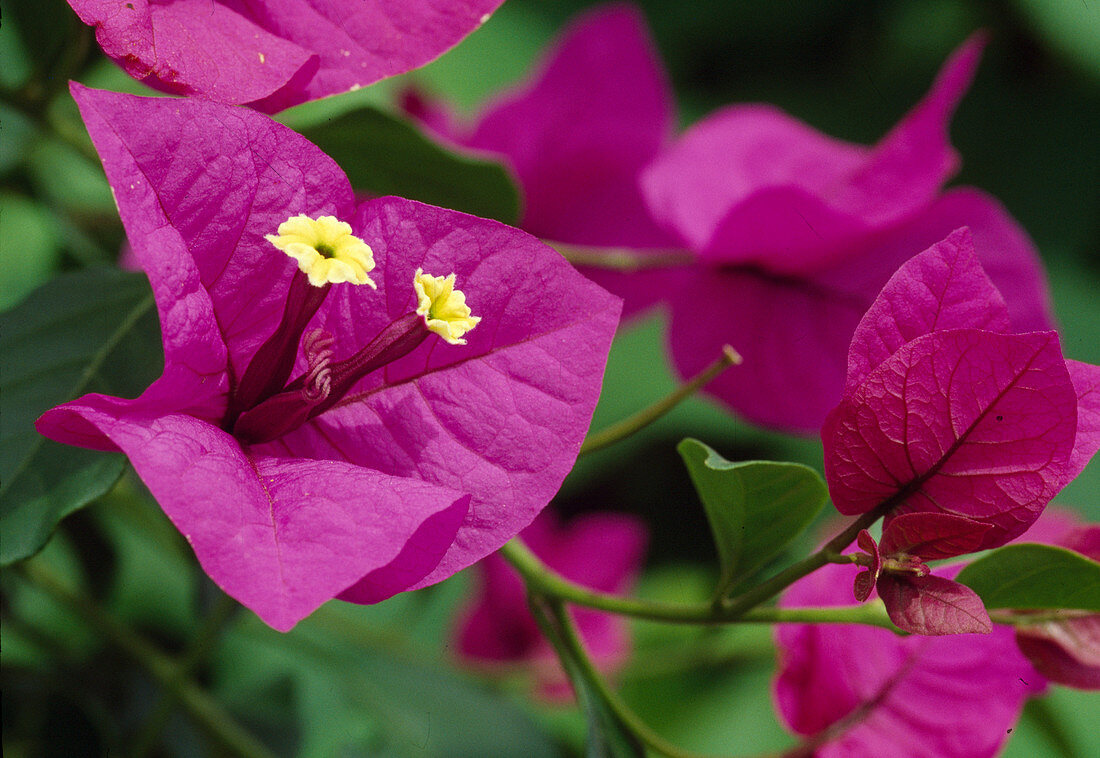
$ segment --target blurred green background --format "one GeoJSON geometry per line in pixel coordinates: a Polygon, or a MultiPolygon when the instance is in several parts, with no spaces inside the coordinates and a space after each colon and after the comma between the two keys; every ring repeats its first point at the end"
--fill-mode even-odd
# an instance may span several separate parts
{"type": "MultiPolygon", "coordinates": [[[[1046,263],[1067,356],[1100,364],[1100,5],[1082,0],[873,0],[765,3],[641,1],[675,88],[683,126],[732,101],[770,101],[833,136],[866,143],[876,141],[923,94],[946,55],[976,28],[993,35],[977,77],[955,118],[951,134],[964,163],[955,183],[976,185],[996,195],[1032,235],[1046,263]]],[[[331,603],[289,635],[278,635],[244,611],[227,621],[214,652],[196,665],[197,681],[231,714],[281,756],[563,755],[579,751],[585,724],[574,711],[531,703],[519,672],[486,683],[457,667],[447,641],[452,616],[471,579],[462,575],[440,586],[368,608],[331,603]]],[[[123,238],[113,201],[64,85],[67,77],[114,90],[143,91],[105,59],[63,0],[5,0],[0,34],[0,308],[8,308],[60,272],[115,261],[123,238]]],[[[3,747],[8,756],[125,754],[135,735],[149,730],[149,755],[195,756],[219,753],[206,736],[176,710],[165,718],[160,736],[148,726],[159,705],[156,683],[71,616],[6,571],[3,583],[3,747]]],[[[641,592],[652,597],[683,601],[706,598],[714,559],[707,528],[674,445],[684,436],[699,437],[730,459],[798,460],[820,467],[820,443],[768,433],[739,423],[704,399],[692,399],[638,436],[581,461],[555,504],[565,514],[605,508],[642,514],[652,525],[651,552],[641,592]]],[[[769,629],[695,630],[638,623],[636,655],[619,679],[625,697],[659,732],[690,749],[748,755],[792,745],[772,713],[769,629]]],[[[93,506],[66,519],[40,560],[62,580],[86,593],[169,652],[183,652],[204,615],[218,610],[218,591],[196,570],[188,548],[129,474],[93,506]]],[[[383,103],[409,79],[468,110],[521,78],[567,18],[590,3],[508,0],[483,28],[438,61],[413,74],[287,114],[290,124],[314,122],[362,102],[383,103]]],[[[614,346],[594,427],[599,428],[665,395],[675,385],[664,360],[661,313],[626,327],[614,346]]],[[[1032,702],[1008,743],[1006,756],[1100,756],[1100,698],[1056,688],[1046,700],[1032,702]]],[[[1058,499],[1100,520],[1100,461],[1095,461],[1058,499]]]]}

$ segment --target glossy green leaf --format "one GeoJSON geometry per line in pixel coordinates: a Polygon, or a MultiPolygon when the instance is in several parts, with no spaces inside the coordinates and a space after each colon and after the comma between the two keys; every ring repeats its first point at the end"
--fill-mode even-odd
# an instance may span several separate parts
{"type": "Polygon", "coordinates": [[[1023,543],[1004,546],[991,552],[966,566],[957,576],[957,580],[973,589],[982,599],[988,609],[1077,609],[1100,613],[1100,564],[1068,549],[1044,545],[1023,543]]]}
{"type": "Polygon", "coordinates": [[[513,224],[519,217],[519,195],[516,185],[502,164],[455,153],[430,140],[408,121],[367,105],[322,123],[303,128],[301,132],[334,159],[343,168],[356,191],[379,195],[396,195],[513,224]]]}
{"type": "Polygon", "coordinates": [[[0,316],[0,413],[4,418],[0,431],[0,563],[5,565],[32,555],[43,546],[60,519],[106,492],[119,476],[125,463],[122,456],[56,444],[39,435],[32,424],[43,411],[90,391],[130,397],[136,396],[159,374],[162,354],[153,299],[145,277],[112,269],[92,269],[59,277],[31,294],[24,302],[0,316]]]}
{"type": "Polygon", "coordinates": [[[802,464],[762,461],[730,462],[702,442],[689,438],[682,441],[678,448],[705,509],[718,552],[721,572],[719,586],[722,592],[733,587],[736,582],[762,567],[812,522],[827,501],[827,488],[818,472],[802,464]]]}

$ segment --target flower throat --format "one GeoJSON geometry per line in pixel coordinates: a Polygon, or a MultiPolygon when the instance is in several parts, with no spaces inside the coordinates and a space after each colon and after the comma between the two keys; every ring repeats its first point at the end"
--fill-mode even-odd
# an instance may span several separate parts
{"type": "Polygon", "coordinates": [[[268,339],[258,348],[231,394],[222,426],[240,440],[251,444],[273,441],[338,404],[361,378],[411,352],[434,332],[452,345],[466,344],[463,335],[475,327],[481,318],[473,316],[462,292],[454,288],[455,274],[437,278],[418,269],[412,278],[418,307],[388,324],[365,347],[340,362],[333,359],[337,337],[322,329],[305,330],[334,284],[377,286],[368,274],[375,266],[372,249],[352,233],[350,225],[327,215],[315,219],[299,214],[280,224],[277,235],[267,235],[265,239],[299,263],[290,283],[281,321],[268,339]],[[306,370],[291,380],[300,347],[306,362],[306,370]]]}

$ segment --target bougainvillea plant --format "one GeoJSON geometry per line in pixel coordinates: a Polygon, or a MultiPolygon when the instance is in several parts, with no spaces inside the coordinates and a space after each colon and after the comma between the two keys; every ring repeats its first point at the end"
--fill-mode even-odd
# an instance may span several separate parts
{"type": "MultiPolygon", "coordinates": [[[[1052,160],[1004,160],[1024,144],[1068,145],[1087,170],[1071,107],[1047,112],[1050,136],[1015,127],[1009,106],[988,118],[992,78],[1015,96],[1018,28],[957,26],[906,52],[889,55],[854,99],[825,88],[825,46],[843,51],[830,65],[862,68],[863,22],[839,4],[820,4],[830,35],[797,38],[799,70],[777,71],[769,82],[719,81],[718,70],[769,68],[783,53],[726,33],[720,22],[786,12],[720,2],[699,18],[723,45],[664,69],[655,40],[675,56],[674,26],[649,30],[639,9],[621,2],[584,11],[550,44],[525,81],[466,116],[449,104],[481,99],[500,50],[535,52],[558,9],[502,10],[468,44],[466,80],[452,91],[432,68],[367,93],[315,102],[422,65],[483,24],[500,0],[71,0],[5,2],[0,211],[5,285],[15,269],[31,294],[0,315],[0,542],[5,744],[30,754],[392,755],[695,757],[726,751],[794,756],[982,758],[1052,738],[1066,754],[1095,752],[1088,703],[1063,690],[1036,711],[1024,703],[1060,686],[1100,689],[1100,526],[1057,509],[1056,497],[1089,501],[1094,457],[1100,445],[1100,368],[1062,354],[1098,360],[1071,298],[1056,332],[1040,260],[1025,230],[984,190],[944,187],[961,165],[947,133],[988,45],[990,59],[958,124],[960,145],[987,139],[997,174],[975,149],[973,180],[991,182],[1058,261],[1058,295],[1083,268],[1049,229],[1072,222],[1073,197],[1056,193],[1059,213],[1036,214],[1022,198],[1050,188],[1029,174],[1052,160]],[[712,92],[784,91],[788,106],[850,126],[863,96],[880,111],[866,123],[889,123],[959,39],[925,96],[874,146],[834,140],[767,103],[717,103],[712,92]],[[764,693],[778,652],[775,700],[782,729],[745,698],[764,693]],[[650,407],[636,407],[667,356],[676,379],[650,407]],[[168,95],[146,98],[92,87],[132,86],[115,66],[168,95]],[[753,422],[821,439],[790,440],[733,422],[729,409],[753,422]],[[786,89],[815,61],[810,100],[786,89]],[[677,97],[685,114],[710,113],[677,133],[677,97]],[[721,402],[698,402],[662,418],[698,390],[721,402]],[[620,317],[651,309],[647,323],[621,328],[620,317]],[[519,220],[516,228],[452,208],[519,220]],[[800,462],[759,461],[782,449],[800,462]]],[[[878,16],[882,53],[906,36],[878,16]]]]}
{"type": "Polygon", "coordinates": [[[881,544],[861,533],[868,571],[857,580],[857,598],[866,599],[875,583],[895,624],[923,634],[990,630],[978,597],[966,588],[930,574],[925,562],[1000,546],[1026,531],[1057,492],[1076,477],[1100,446],[1095,410],[1100,398],[1100,367],[1063,359],[1056,332],[1010,333],[1009,315],[1003,299],[977,261],[970,232],[963,228],[904,264],[891,278],[856,329],[850,349],[845,397],[828,417],[822,431],[826,476],[834,504],[845,516],[876,512],[886,518],[881,544]]]}
{"type": "Polygon", "coordinates": [[[468,0],[440,3],[423,0],[404,0],[399,3],[334,3],[321,0],[190,0],[68,0],[83,22],[95,28],[97,42],[106,54],[134,78],[163,91],[253,107],[270,113],[307,101],[357,89],[430,62],[486,21],[502,0],[468,0]]]}
{"type": "Polygon", "coordinates": [[[847,347],[858,320],[894,270],[908,258],[964,224],[972,228],[981,261],[1008,297],[1013,329],[1021,331],[1052,328],[1045,278],[1031,240],[994,198],[973,188],[941,189],[960,164],[948,141],[949,120],[974,75],[986,38],[975,35],[946,62],[930,92],[874,147],[845,143],[816,131],[768,104],[730,105],[706,117],[669,144],[674,112],[665,74],[636,11],[614,3],[579,17],[548,53],[531,82],[491,103],[472,125],[463,125],[438,104],[415,96],[405,108],[456,145],[502,155],[524,189],[524,229],[557,244],[588,275],[624,298],[627,316],[663,300],[670,311],[668,343],[674,366],[683,378],[696,375],[729,343],[749,358],[743,367],[711,381],[704,389],[756,423],[799,432],[815,433],[841,393],[847,347]]]}
{"type": "Polygon", "coordinates": [[[528,523],[548,501],[571,466],[593,410],[619,308],[618,300],[583,279],[547,246],[509,227],[399,199],[379,199],[357,206],[341,170],[308,141],[263,116],[213,103],[140,98],[74,87],[73,91],[113,186],[130,242],[154,286],[165,340],[165,374],[136,401],[90,394],[44,414],[37,427],[53,439],[100,449],[122,448],[215,582],[278,629],[287,629],[332,596],[372,603],[401,590],[438,581],[496,549],[528,523]]]}

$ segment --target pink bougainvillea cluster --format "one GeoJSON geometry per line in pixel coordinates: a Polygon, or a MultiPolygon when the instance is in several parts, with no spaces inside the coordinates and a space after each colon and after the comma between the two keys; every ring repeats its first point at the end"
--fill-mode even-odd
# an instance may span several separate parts
{"type": "MultiPolygon", "coordinates": [[[[948,126],[979,65],[986,36],[973,35],[947,60],[928,93],[874,146],[855,145],[826,136],[768,104],[731,104],[677,134],[670,86],[638,10],[618,3],[585,14],[555,43],[529,82],[491,102],[468,124],[421,92],[406,92],[404,108],[450,146],[505,161],[523,191],[522,229],[392,196],[358,203],[342,170],[314,144],[263,114],[372,83],[432,60],[484,21],[500,1],[331,3],[314,0],[69,0],[106,52],[133,77],[184,99],[136,97],[71,86],[111,185],[134,257],[150,278],[166,353],[163,375],[135,400],[89,394],[48,411],[37,421],[41,434],[72,445],[123,452],[218,585],[276,629],[287,630],[331,597],[367,604],[439,581],[478,561],[477,590],[457,624],[458,653],[479,665],[533,662],[545,695],[566,691],[551,648],[526,610],[525,584],[494,551],[518,533],[552,570],[600,593],[628,592],[641,565],[647,532],[632,516],[593,513],[562,525],[545,509],[572,468],[589,425],[618,319],[659,304],[667,310],[670,361],[682,376],[695,375],[732,343],[745,361],[705,389],[750,421],[790,431],[821,433],[828,490],[840,514],[883,523],[881,539],[859,530],[855,549],[788,588],[780,606],[836,606],[878,598],[906,638],[872,627],[787,625],[778,629],[777,705],[792,730],[811,737],[818,755],[899,755],[896,745],[922,745],[923,755],[963,758],[994,755],[1027,698],[1051,682],[1100,687],[1099,618],[1081,615],[1012,630],[994,626],[978,594],[955,580],[962,564],[928,565],[1017,541],[1100,448],[1100,368],[1063,357],[1032,242],[996,200],[976,188],[943,188],[959,167],[948,126]],[[559,252],[589,263],[579,273],[559,252]]],[[[621,618],[578,609],[579,636],[605,671],[624,662],[630,644],[621,618]]],[[[1048,520],[1033,537],[1099,559],[1097,528],[1048,520]]]]}
{"type": "Polygon", "coordinates": [[[37,428],[56,440],[99,449],[122,449],[217,584],[278,629],[287,629],[332,596],[365,603],[440,580],[492,552],[531,521],[555,493],[572,464],[593,411],[620,301],[586,280],[536,238],[500,224],[394,197],[357,205],[343,171],[307,140],[261,114],[210,102],[142,98],[74,87],[73,91],[115,191],[132,248],[150,279],[160,314],[165,348],[165,374],[135,401],[89,394],[44,414],[37,428]],[[324,413],[283,425],[274,439],[242,424],[250,409],[269,421],[285,411],[261,402],[303,395],[293,382],[309,374],[321,352],[303,335],[307,324],[324,335],[334,360],[351,358],[416,309],[414,274],[420,269],[455,276],[481,320],[464,345],[450,345],[434,335],[343,388],[324,413]],[[343,219],[373,249],[375,289],[335,283],[322,290],[301,284],[295,262],[265,239],[298,213],[343,219]],[[279,361],[265,361],[260,383],[250,380],[274,334],[286,334],[279,361]],[[295,293],[315,291],[314,316],[300,310],[295,293]],[[281,331],[293,307],[303,314],[294,332],[281,331]]]}
{"type": "Polygon", "coordinates": [[[550,241],[590,246],[588,260],[604,256],[611,266],[624,248],[631,250],[636,269],[624,274],[595,265],[581,270],[624,298],[627,315],[662,302],[669,312],[668,344],[673,365],[684,378],[700,372],[730,343],[745,357],[743,365],[718,377],[704,389],[753,422],[793,431],[815,433],[843,392],[846,349],[860,318],[894,270],[907,259],[965,225],[971,229],[979,258],[1008,302],[1011,331],[1049,329],[1053,325],[1042,267],[1027,235],[995,199],[975,188],[941,189],[960,164],[947,135],[950,118],[974,76],[986,38],[976,34],[947,61],[928,94],[878,144],[869,147],[834,140],[768,104],[737,104],[717,110],[674,139],[672,95],[639,13],[629,5],[613,4],[581,16],[549,52],[532,81],[490,103],[471,126],[445,116],[445,109],[419,95],[409,100],[410,110],[452,143],[500,155],[515,172],[524,194],[523,228],[550,241]]]}
{"type": "Polygon", "coordinates": [[[1063,358],[1055,331],[1012,334],[1006,303],[977,261],[971,236],[964,228],[909,261],[893,275],[855,330],[850,349],[844,398],[829,415],[822,430],[826,476],[834,504],[845,516],[876,512],[886,518],[881,544],[863,532],[858,544],[866,553],[868,570],[857,579],[857,597],[865,600],[874,584],[896,623],[904,629],[924,634],[989,631],[989,620],[978,598],[964,586],[930,575],[925,561],[948,558],[1005,544],[1026,531],[1055,494],[1078,475],[1100,446],[1100,367],[1063,358]]]}

